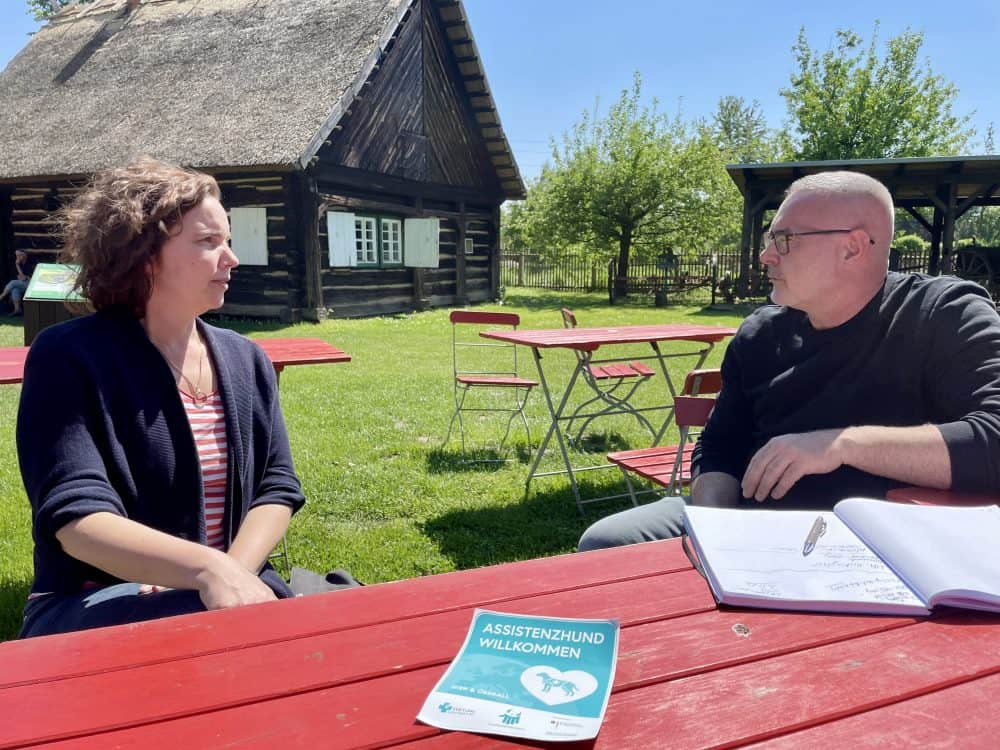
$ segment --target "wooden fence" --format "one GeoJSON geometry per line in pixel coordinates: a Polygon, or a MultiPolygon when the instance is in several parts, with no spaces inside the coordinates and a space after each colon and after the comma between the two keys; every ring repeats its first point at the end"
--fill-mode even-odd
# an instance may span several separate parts
{"type": "MultiPolygon", "coordinates": [[[[628,275],[628,295],[633,296],[647,295],[661,303],[666,300],[686,301],[733,302],[736,298],[736,281],[740,274],[739,253],[728,251],[679,256],[669,262],[631,262],[628,275]]],[[[501,250],[500,261],[501,284],[507,287],[523,287],[570,291],[610,291],[616,274],[617,261],[568,256],[555,258],[544,257],[537,253],[512,253],[501,250]]],[[[929,258],[928,251],[893,251],[889,262],[892,270],[927,273],[929,258]]],[[[751,269],[750,287],[745,298],[751,301],[764,299],[771,289],[762,269],[751,269]]]]}

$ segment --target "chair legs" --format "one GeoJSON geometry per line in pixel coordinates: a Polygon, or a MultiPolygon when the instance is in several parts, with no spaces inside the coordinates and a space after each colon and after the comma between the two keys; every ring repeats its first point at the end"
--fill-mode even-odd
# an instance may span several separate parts
{"type": "Polygon", "coordinates": [[[511,408],[489,407],[474,407],[464,408],[465,400],[470,388],[466,387],[457,387],[455,394],[455,409],[452,415],[443,444],[446,445],[450,440],[454,425],[457,419],[461,438],[462,452],[466,453],[466,444],[464,424],[462,411],[491,412],[500,412],[509,413],[504,432],[497,450],[503,450],[511,431],[512,425],[519,416],[525,430],[529,451],[532,446],[529,424],[524,413],[524,408],[530,388],[522,395],[522,388],[513,388],[514,394],[514,404],[511,408]]]}
{"type": "Polygon", "coordinates": [[[610,388],[601,388],[597,382],[588,377],[588,383],[597,395],[581,404],[577,407],[567,420],[566,433],[573,441],[580,443],[590,423],[596,418],[616,413],[630,414],[655,437],[656,430],[645,416],[631,408],[628,404],[629,400],[642,383],[642,379],[635,379],[626,393],[622,396],[615,395],[615,391],[624,385],[626,378],[618,378],[610,388]],[[582,413],[586,408],[602,400],[606,405],[598,411],[590,414],[582,413]],[[573,424],[578,418],[584,420],[574,436],[573,424]]]}

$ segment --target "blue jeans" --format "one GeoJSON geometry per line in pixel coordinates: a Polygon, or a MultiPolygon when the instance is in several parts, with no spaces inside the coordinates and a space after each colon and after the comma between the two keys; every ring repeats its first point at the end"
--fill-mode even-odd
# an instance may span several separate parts
{"type": "Polygon", "coordinates": [[[682,515],[686,499],[679,497],[668,497],[657,501],[642,505],[605,517],[591,525],[583,534],[578,545],[578,551],[586,551],[679,537],[686,533],[682,515]]]}
{"type": "MultiPolygon", "coordinates": [[[[142,621],[196,612],[206,611],[197,591],[175,589],[139,595],[139,583],[121,583],[71,594],[52,594],[29,600],[25,606],[23,624],[18,637],[23,638],[69,632],[142,621]]],[[[273,569],[267,568],[261,573],[261,579],[281,598],[294,596],[287,585],[273,569]]]]}

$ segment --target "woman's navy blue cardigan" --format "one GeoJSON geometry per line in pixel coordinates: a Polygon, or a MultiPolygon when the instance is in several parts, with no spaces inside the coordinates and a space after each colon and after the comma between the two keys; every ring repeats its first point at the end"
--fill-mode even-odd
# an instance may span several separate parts
{"type": "MultiPolygon", "coordinates": [[[[23,481],[32,507],[35,575],[32,592],[74,593],[87,582],[116,583],[117,579],[66,554],[54,534],[67,522],[98,511],[112,512],[183,539],[205,543],[206,533],[200,464],[190,426],[170,368],[134,316],[123,310],[106,310],[48,328],[37,337],[28,355],[17,423],[17,448],[23,481]]],[[[305,501],[294,469],[272,364],[256,344],[236,333],[197,321],[216,368],[217,386],[224,402],[229,459],[224,528],[227,548],[249,509],[274,502],[297,510],[305,501]]]]}

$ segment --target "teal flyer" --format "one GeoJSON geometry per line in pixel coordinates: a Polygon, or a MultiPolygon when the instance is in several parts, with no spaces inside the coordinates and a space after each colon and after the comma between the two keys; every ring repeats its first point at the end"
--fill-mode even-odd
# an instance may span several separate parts
{"type": "Polygon", "coordinates": [[[615,672],[619,626],[617,621],[524,616],[476,609],[466,640],[454,661],[428,697],[417,717],[420,721],[441,728],[553,741],[570,741],[596,737],[606,709],[615,672]]]}

